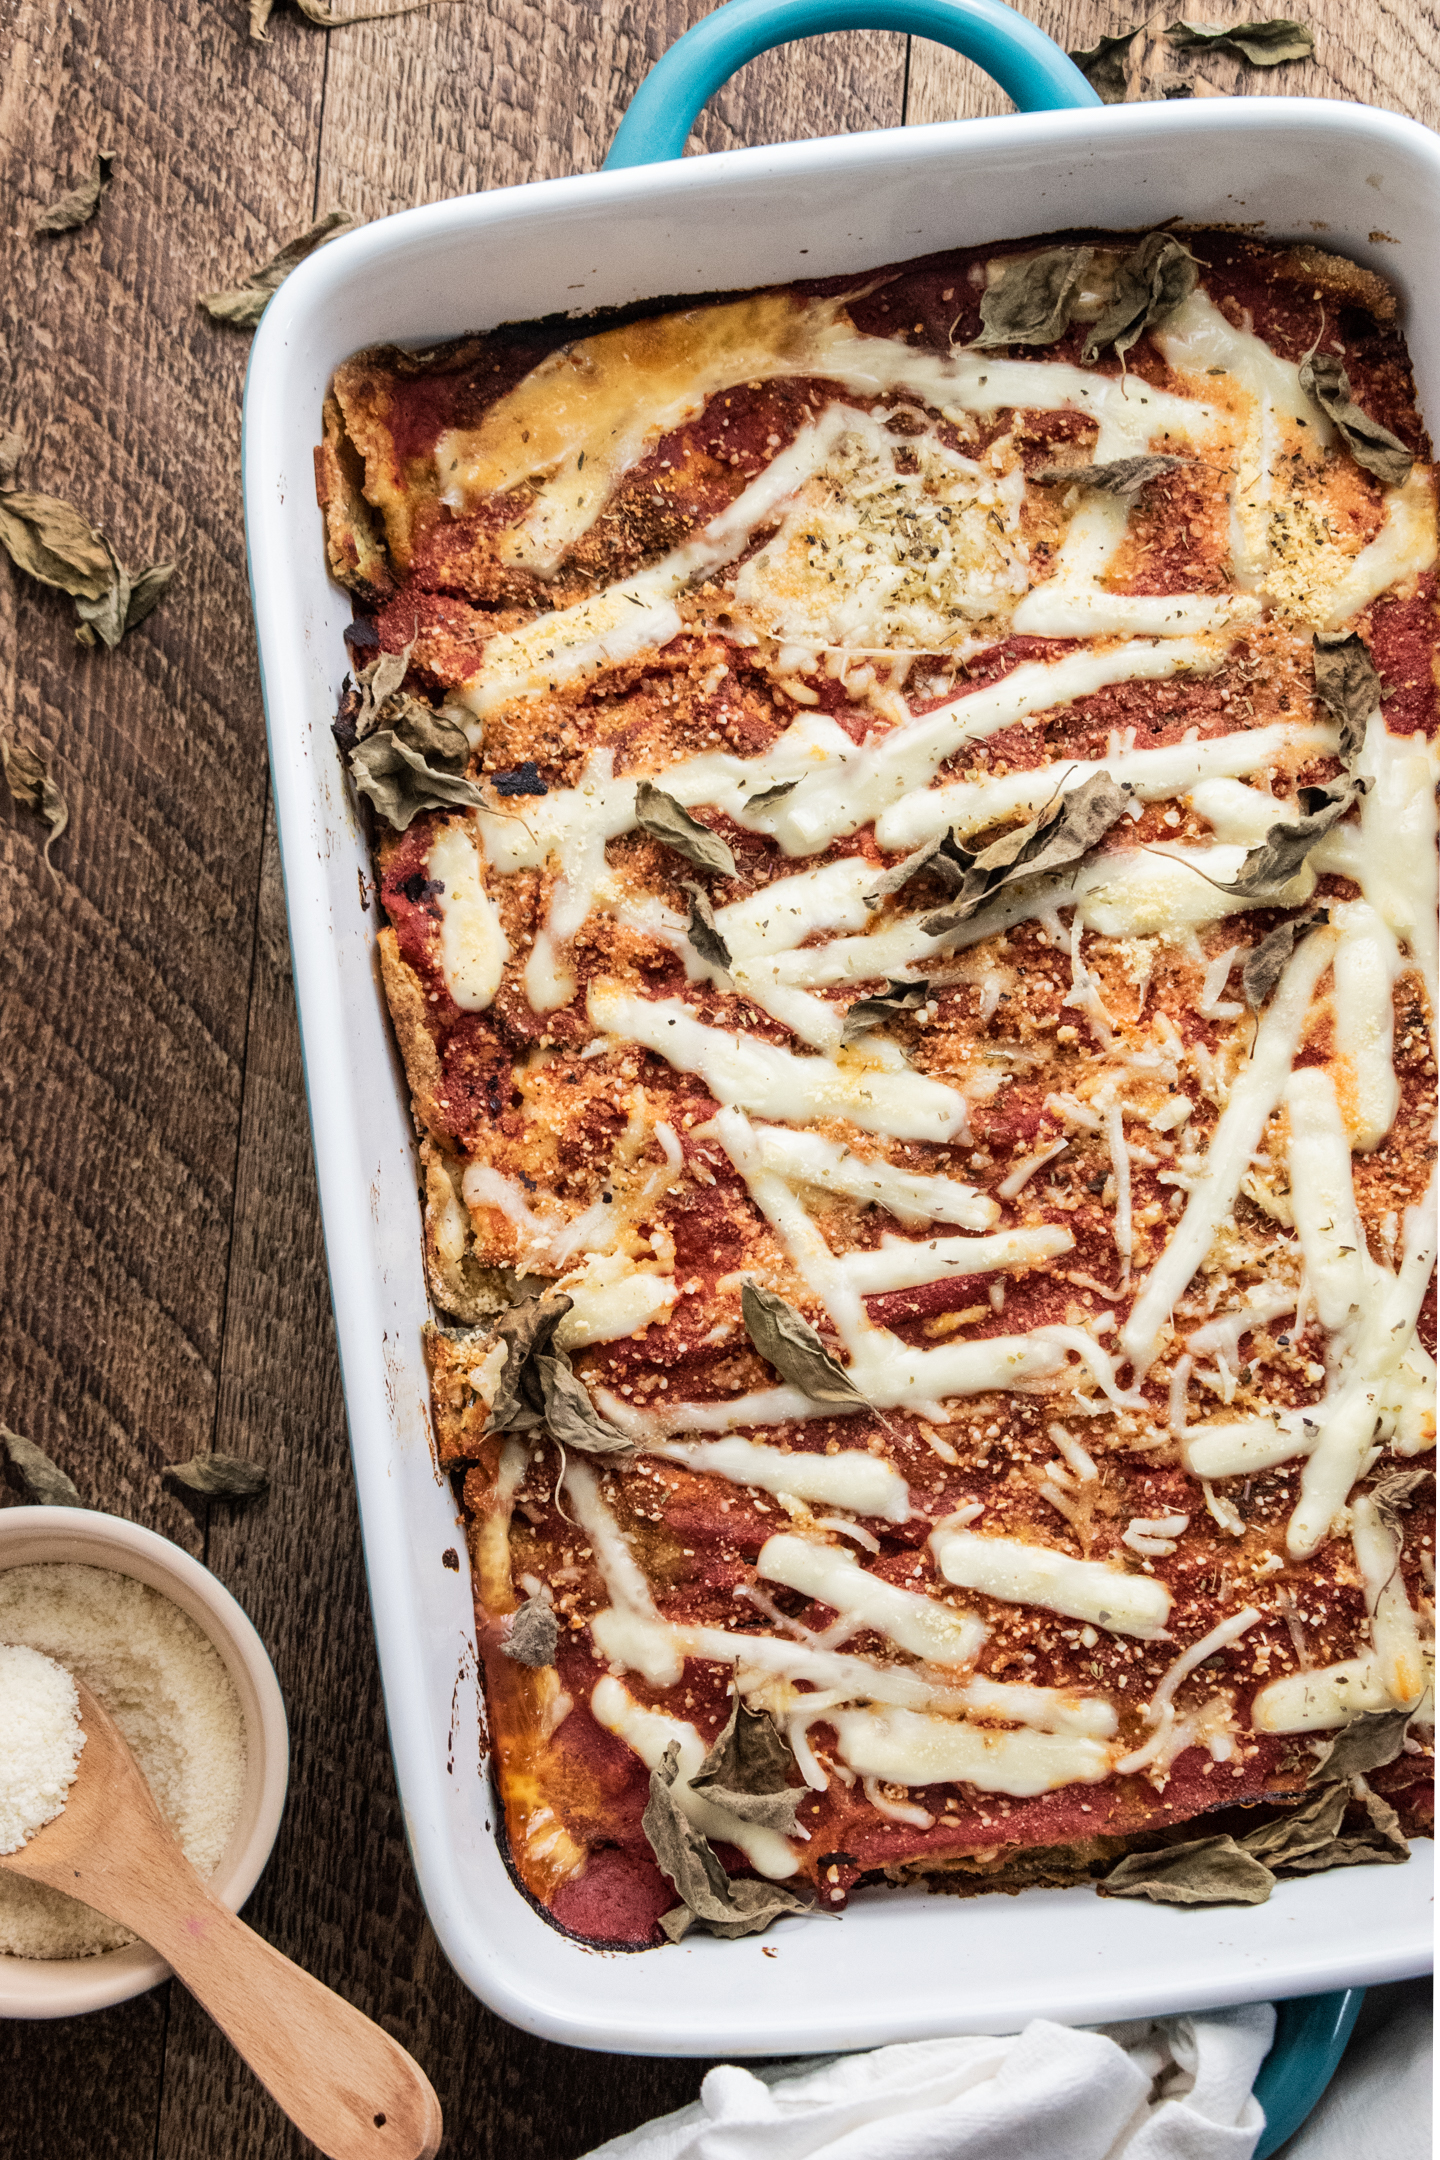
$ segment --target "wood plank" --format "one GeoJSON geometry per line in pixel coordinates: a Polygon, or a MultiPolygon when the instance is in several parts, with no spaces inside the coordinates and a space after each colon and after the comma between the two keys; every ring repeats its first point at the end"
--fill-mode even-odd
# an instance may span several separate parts
{"type": "MultiPolygon", "coordinates": [[[[642,33],[634,10],[611,0],[592,7],[575,0],[551,0],[542,12],[515,0],[501,0],[483,12],[446,4],[397,20],[367,24],[333,34],[325,103],[320,193],[369,217],[464,192],[597,169],[633,92],[647,71],[682,31],[709,11],[702,0],[670,0],[646,13],[642,33]]],[[[695,146],[708,150],[900,123],[906,40],[883,32],[805,41],[752,62],[719,96],[696,130],[695,146]]]]}
{"type": "MultiPolygon", "coordinates": [[[[315,1193],[273,827],[267,829],[246,1068],[245,1101],[217,1447],[265,1462],[274,1479],[268,1499],[249,1509],[212,1508],[207,1559],[254,1618],[274,1658],[293,1722],[291,1790],[278,1846],[246,1915],[263,1934],[381,2022],[417,2056],[441,2094],[455,2152],[529,2160],[559,2160],[694,2096],[704,2065],[600,2059],[533,2040],[483,2010],[447,1966],[423,1913],[408,1857],[385,1734],[315,1193]]],[[[191,2000],[174,1988],[157,2160],[212,2160],[216,2152],[305,2154],[308,2150],[191,2000]]]]}
{"type": "Polygon", "coordinates": [[[114,2160],[152,2160],[169,1988],[161,1988],[133,2001],[86,2017],[45,2022],[0,2021],[0,2107],[3,2111],[3,2150],[25,2160],[114,2160]]]}
{"type": "MultiPolygon", "coordinates": [[[[69,603],[0,568],[0,709],[23,741],[43,748],[71,806],[52,885],[41,865],[37,822],[0,803],[0,933],[8,957],[0,1020],[6,1046],[0,1179],[0,1414],[55,1453],[91,1503],[149,1523],[198,1552],[201,1534],[188,1511],[160,1486],[160,1465],[210,1442],[215,1419],[264,790],[261,715],[250,640],[236,469],[239,395],[248,343],[198,317],[193,298],[310,216],[324,44],[280,58],[249,53],[240,28],[201,0],[21,0],[8,11],[0,131],[7,212],[0,246],[8,335],[0,365],[0,425],[18,427],[31,447],[21,478],[87,508],[132,564],[175,554],[182,569],[170,599],[114,653],[77,648],[69,603]],[[83,174],[98,143],[117,150],[119,170],[94,222],[74,234],[32,241],[33,216],[83,174]]],[[[140,2160],[154,2151],[168,1994],[164,1991],[90,2019],[5,2026],[1,2073],[6,2149],[69,2160],[79,2151],[140,2160]]]]}
{"type": "MultiPolygon", "coordinates": [[[[1101,34],[1116,35],[1145,20],[1149,28],[1142,89],[1158,96],[1160,78],[1171,75],[1194,83],[1197,94],[1310,96],[1368,103],[1410,115],[1433,127],[1440,121],[1440,13],[1432,0],[1411,9],[1383,0],[1358,9],[1340,0],[1318,0],[1302,13],[1315,35],[1316,59],[1264,70],[1221,56],[1190,57],[1177,54],[1158,33],[1187,12],[1178,5],[1147,17],[1127,0],[1027,0],[1022,11],[1067,50],[1092,48],[1101,34]]],[[[913,46],[907,114],[909,125],[1011,111],[1010,101],[977,68],[942,47],[917,39],[913,46]]],[[[1191,18],[1208,22],[1253,20],[1258,11],[1233,4],[1224,9],[1207,8],[1191,18]]]]}

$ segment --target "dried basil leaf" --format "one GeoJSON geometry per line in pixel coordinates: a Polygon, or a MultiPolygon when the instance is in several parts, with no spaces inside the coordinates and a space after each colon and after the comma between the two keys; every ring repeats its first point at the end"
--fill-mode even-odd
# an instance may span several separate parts
{"type": "Polygon", "coordinates": [[[41,583],[80,599],[99,600],[111,589],[113,556],[106,542],[81,513],[59,498],[29,491],[9,489],[0,494],[0,541],[17,567],[41,583]]]}
{"type": "Polygon", "coordinates": [[[1397,436],[1364,413],[1351,399],[1348,373],[1338,355],[1313,351],[1299,364],[1300,389],[1319,406],[1339,432],[1355,461],[1389,487],[1404,487],[1413,469],[1413,456],[1397,436]]]}
{"type": "Polygon", "coordinates": [[[532,1368],[542,1392],[543,1422],[548,1433],[561,1445],[590,1455],[627,1455],[633,1452],[633,1443],[598,1413],[581,1379],[573,1371],[567,1353],[538,1353],[532,1360],[532,1368]]]}
{"type": "Polygon", "coordinates": [[[786,797],[798,787],[799,780],[795,779],[774,784],[751,795],[746,798],[745,807],[748,812],[769,808],[786,797]]]}
{"type": "Polygon", "coordinates": [[[681,1898],[681,1907],[662,1916],[660,1925],[671,1942],[677,1942],[696,1924],[725,1939],[736,1939],[762,1930],[783,1914],[805,1912],[813,1908],[777,1883],[729,1877],[707,1840],[696,1830],[675,1800],[672,1788],[679,1773],[678,1743],[672,1741],[650,1779],[650,1796],[641,1823],[658,1864],[681,1898]]]}
{"type": "Polygon", "coordinates": [[[1176,456],[1161,454],[1148,454],[1090,465],[1044,467],[1027,475],[1032,482],[1042,485],[1074,485],[1128,500],[1137,496],[1154,480],[1182,466],[1186,461],[1176,456]]]}
{"type": "Polygon", "coordinates": [[[268,1471],[251,1461],[212,1451],[201,1451],[186,1462],[166,1465],[163,1476],[206,1498],[249,1499],[260,1497],[268,1491],[270,1481],[268,1471]]]}
{"type": "Polygon", "coordinates": [[[1347,1785],[1352,1778],[1366,1775],[1389,1764],[1401,1754],[1406,1730],[1414,1712],[1403,1710],[1361,1714],[1343,1728],[1327,1746],[1306,1783],[1310,1785],[1340,1781],[1347,1785]]]}
{"type": "Polygon", "coordinates": [[[130,604],[131,584],[129,576],[107,539],[104,544],[110,562],[111,576],[106,591],[95,599],[76,597],[74,605],[79,627],[76,632],[77,642],[90,646],[100,643],[111,649],[118,645],[125,632],[130,604]]]}
{"type": "Polygon", "coordinates": [[[1180,50],[1232,52],[1256,66],[1269,67],[1314,57],[1314,38],[1308,26],[1294,19],[1281,18],[1247,22],[1227,27],[1181,21],[1168,27],[1166,38],[1180,50]]]}
{"type": "Polygon", "coordinates": [[[457,807],[483,807],[485,799],[479,788],[465,776],[436,767],[404,737],[417,731],[407,726],[402,729],[379,728],[350,752],[349,765],[358,792],[370,798],[380,815],[397,831],[405,832],[416,816],[427,810],[457,807]]]}
{"type": "Polygon", "coordinates": [[[1068,56],[1107,105],[1125,101],[1128,90],[1126,63],[1130,48],[1146,25],[1140,24],[1118,35],[1101,35],[1093,48],[1070,51],[1068,56]]]}
{"type": "Polygon", "coordinates": [[[1127,809],[1131,795],[1102,770],[1074,790],[1065,793],[1036,820],[1009,833],[970,858],[958,898],[952,905],[924,919],[921,926],[928,935],[941,936],[969,921],[988,900],[1006,886],[1076,867],[1099,843],[1127,809]]]}
{"type": "Polygon", "coordinates": [[[545,1598],[537,1595],[526,1600],[512,1616],[504,1632],[501,1647],[505,1655],[514,1661],[533,1669],[554,1665],[559,1635],[558,1623],[554,1610],[545,1598]]]}
{"type": "Polygon", "coordinates": [[[929,994],[929,981],[911,982],[891,979],[884,993],[858,1000],[848,1008],[842,1030],[842,1045],[849,1045],[875,1027],[900,1014],[918,1010],[926,1004],[929,994]]]}
{"type": "Polygon", "coordinates": [[[733,852],[725,842],[692,816],[677,800],[648,781],[640,781],[636,793],[636,823],[650,837],[673,849],[696,869],[730,877],[737,873],[733,852]]]}
{"type": "Polygon", "coordinates": [[[110,178],[114,159],[114,151],[97,151],[89,174],[84,181],[49,206],[37,219],[32,229],[34,235],[55,234],[75,229],[85,224],[97,210],[102,193],[110,178]]]}
{"type": "Polygon", "coordinates": [[[0,765],[9,794],[19,806],[34,811],[48,828],[42,854],[47,868],[54,874],[49,851],[66,830],[69,819],[68,805],[59,787],[51,778],[44,760],[35,752],[0,733],[0,765]]]}
{"type": "Polygon", "coordinates": [[[1300,1873],[1319,1872],[1342,1866],[1402,1863],[1410,1857],[1410,1847],[1395,1810],[1382,1796],[1365,1787],[1356,1796],[1369,1818],[1368,1827],[1336,1838],[1332,1843],[1288,1863],[1290,1871],[1300,1873]]]}
{"type": "Polygon", "coordinates": [[[1316,695],[1340,726],[1340,757],[1349,767],[1362,750],[1368,722],[1381,708],[1382,682],[1366,647],[1357,633],[1317,633],[1313,640],[1313,666],[1316,695]]]}
{"type": "MultiPolygon", "coordinates": [[[[320,0],[295,0],[299,11],[312,24],[327,29],[408,14],[427,4],[429,0],[402,0],[400,5],[337,14],[320,0]]],[[[267,27],[277,0],[249,0],[249,33],[252,41],[269,42],[267,27]]]]}
{"type": "Polygon", "coordinates": [[[1151,1852],[1126,1854],[1097,1886],[1102,1897],[1145,1897],[1157,1903],[1191,1907],[1227,1903],[1254,1905],[1267,1901],[1276,1881],[1269,1868],[1247,1852],[1228,1834],[1179,1844],[1151,1852]]]}
{"type": "Polygon", "coordinates": [[[126,632],[132,630],[156,608],[167,592],[176,574],[176,563],[168,562],[149,565],[131,577],[129,599],[123,627],[126,632]]]}
{"type": "Polygon", "coordinates": [[[871,890],[862,897],[867,908],[873,908],[926,871],[938,875],[950,890],[959,891],[975,858],[955,838],[952,831],[922,846],[880,876],[871,890]]]}
{"type": "Polygon", "coordinates": [[[1198,280],[1198,266],[1189,252],[1171,233],[1151,232],[1119,263],[1113,295],[1088,333],[1082,358],[1092,363],[1106,345],[1113,345],[1116,353],[1123,356],[1145,332],[1167,319],[1192,293],[1198,280]]]}
{"type": "Polygon", "coordinates": [[[1325,1783],[1281,1817],[1250,1832],[1238,1841],[1244,1850],[1273,1869],[1288,1866],[1333,1842],[1342,1822],[1349,1800],[1349,1785],[1342,1783],[1325,1783]]]}
{"type": "MultiPolygon", "coordinates": [[[[349,210],[337,209],[332,210],[249,275],[242,286],[200,294],[196,303],[217,321],[244,328],[255,328],[274,293],[299,263],[339,231],[357,222],[349,210]]],[[[252,8],[251,35],[256,35],[252,8]]]]}
{"type": "Polygon", "coordinates": [[[1413,1506],[1415,1495],[1435,1474],[1429,1467],[1414,1470],[1391,1472],[1370,1489],[1369,1495],[1382,1521],[1394,1536],[1403,1540],[1403,1527],[1399,1514],[1413,1506]]]}
{"type": "Polygon", "coordinates": [[[1249,952],[1242,966],[1242,988],[1245,1001],[1251,1011],[1258,1012],[1269,998],[1290,960],[1297,945],[1313,931],[1329,922],[1328,910],[1320,909],[1303,918],[1295,918],[1280,924],[1249,952]]]}
{"type": "Polygon", "coordinates": [[[528,1392],[525,1384],[534,1358],[549,1352],[555,1328],[572,1307],[573,1299],[551,1287],[521,1299],[500,1315],[493,1337],[505,1345],[507,1353],[486,1427],[487,1432],[521,1431],[540,1425],[545,1400],[537,1378],[528,1392]]]}
{"type": "Polygon", "coordinates": [[[28,1439],[0,1424],[0,1445],[5,1449],[14,1479],[27,1502],[34,1505],[49,1506],[81,1506],[85,1505],[75,1484],[42,1449],[28,1439]]]}
{"type": "Polygon", "coordinates": [[[1012,344],[1044,345],[1056,342],[1067,331],[1084,276],[1093,259],[1093,248],[1054,248],[1009,262],[994,283],[987,288],[980,302],[981,332],[971,349],[981,349],[1012,344]]]}
{"type": "Polygon", "coordinates": [[[794,1835],[798,1808],[808,1794],[808,1787],[789,1783],[795,1757],[767,1713],[750,1711],[736,1694],[729,1720],[690,1781],[692,1789],[743,1820],[787,1836],[794,1835]]]}
{"type": "Polygon", "coordinates": [[[1311,850],[1332,827],[1339,822],[1368,789],[1366,781],[1342,780],[1325,787],[1302,788],[1297,792],[1302,817],[1278,822],[1270,827],[1263,842],[1247,852],[1235,881],[1216,881],[1221,890],[1246,898],[1260,898],[1288,885],[1304,867],[1311,850]]]}
{"type": "Polygon", "coordinates": [[[866,1406],[867,1399],[828,1351],[807,1321],[779,1295],[747,1279],[742,1288],[742,1316],[747,1333],[757,1353],[813,1402],[847,1407],[866,1406]]]}
{"type": "Polygon", "coordinates": [[[686,936],[701,960],[725,974],[727,987],[730,982],[729,974],[732,958],[728,945],[718,927],[713,907],[704,889],[689,881],[683,881],[685,890],[690,896],[690,908],[686,936]]]}

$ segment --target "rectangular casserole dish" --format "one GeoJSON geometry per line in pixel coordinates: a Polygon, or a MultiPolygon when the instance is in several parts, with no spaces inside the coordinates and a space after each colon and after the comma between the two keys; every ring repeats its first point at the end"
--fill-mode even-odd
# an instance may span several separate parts
{"type": "Polygon", "coordinates": [[[449,1486],[434,1464],[420,1329],[426,1310],[411,1122],[377,977],[373,914],[361,910],[369,858],[328,730],[339,689],[348,598],[328,579],[310,466],[326,381],[341,358],[381,339],[417,346],[509,320],[852,270],[938,249],[1086,224],[1235,223],[1277,239],[1313,236],[1383,273],[1400,291],[1423,409],[1440,414],[1440,300],[1427,276],[1440,200],[1440,144],[1417,124],[1378,111],[1307,100],[1256,99],[1043,113],[756,150],[515,188],[408,212],[338,242],[303,266],[274,300],[258,333],[246,393],[244,459],[247,532],[316,1156],[381,1666],[407,1832],[430,1918],[456,1970],[490,2006],[522,2027],[570,2044],[656,2054],[824,2052],[962,2031],[1010,2031],[1037,2014],[1079,2024],[1401,1977],[1429,1966],[1429,1845],[1405,1869],[1349,1870],[1282,1885],[1265,1907],[1187,1912],[1097,1900],[1089,1889],[959,1902],[911,1892],[862,1893],[838,1928],[791,1927],[773,1944],[692,1939],[665,1953],[606,1957],[563,1937],[533,1910],[509,1878],[470,1735],[483,1732],[468,1582],[440,1557],[461,1541],[449,1486]]]}

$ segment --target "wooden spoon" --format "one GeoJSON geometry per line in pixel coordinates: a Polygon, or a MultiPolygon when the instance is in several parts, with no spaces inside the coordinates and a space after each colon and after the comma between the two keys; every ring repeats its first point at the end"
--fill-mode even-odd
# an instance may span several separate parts
{"type": "Polygon", "coordinates": [[[443,2124],[437,2096],[414,2059],[370,2019],[270,1946],[212,1896],[171,1833],[123,1736],[98,1700],[76,1680],[86,1743],[63,1812],[14,1852],[0,1857],[0,1866],[77,1898],[138,1934],[161,1954],[211,2015],[292,2121],[331,2160],[430,2160],[439,2147],[443,2124]]]}

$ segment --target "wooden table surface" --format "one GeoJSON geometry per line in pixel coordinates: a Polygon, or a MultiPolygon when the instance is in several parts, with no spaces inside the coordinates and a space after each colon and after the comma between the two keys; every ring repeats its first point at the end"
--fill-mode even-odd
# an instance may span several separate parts
{"type": "MultiPolygon", "coordinates": [[[[0,1120],[0,1416],[52,1452],[90,1503],[153,1526],[207,1561],[250,1613],[272,1653],[289,1706],[294,1764],[280,1841],[246,1914],[265,1935],[343,1991],[413,2050],[442,2095],[449,2155],[562,2160],[696,2095],[703,2064],[584,2055],[531,2039],[487,2013],[454,1978],[427,1924],[404,1846],[374,1658],[311,1164],[244,563],[238,472],[241,391],[249,339],[198,314],[194,295],[227,284],[334,205],[366,218],[462,192],[594,168],[646,68],[705,7],[697,0],[439,0],[422,13],[325,32],[283,7],[265,45],[247,39],[245,0],[4,0],[1,420],[30,446],[21,481],[75,499],[135,563],[175,556],[181,568],[170,598],[114,652],[76,647],[68,602],[0,569],[0,722],[46,753],[71,807],[48,882],[32,816],[0,805],[4,1116],[0,1120]],[[258,1506],[191,1511],[161,1481],[162,1465],[205,1447],[256,1459],[274,1482],[258,1506]],[[115,150],[117,173],[95,221],[60,238],[31,238],[34,214],[83,174],[97,146],[115,150]]],[[[0,2028],[0,2148],[32,2160],[204,2160],[308,2151],[181,1987],[174,1984],[88,2020],[0,2028]]],[[[702,150],[1002,111],[1007,101],[965,61],[896,35],[863,32],[769,55],[737,76],[696,131],[702,150]]],[[[1367,101],[1436,123],[1440,29],[1433,0],[1316,0],[1316,60],[1265,74],[1212,58],[1186,72],[1221,94],[1273,91],[1367,101]]],[[[1027,0],[1027,12],[1070,48],[1136,19],[1121,0],[1027,0]]],[[[1152,36],[1135,47],[1137,92],[1179,65],[1152,36]]]]}

